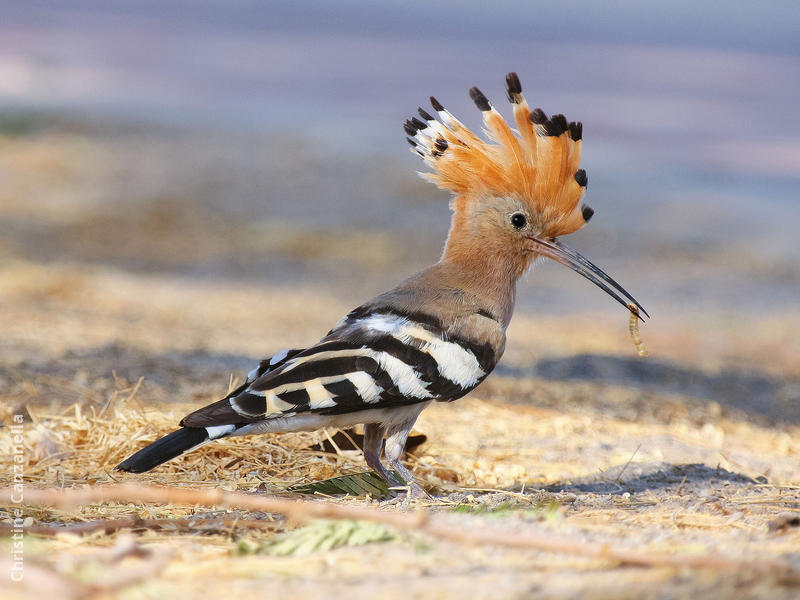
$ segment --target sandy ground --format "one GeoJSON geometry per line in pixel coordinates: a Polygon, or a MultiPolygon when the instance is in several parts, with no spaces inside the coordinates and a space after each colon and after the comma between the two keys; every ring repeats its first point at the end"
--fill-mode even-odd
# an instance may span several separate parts
{"type": "MultiPolygon", "coordinates": [[[[126,179],[118,154],[109,157],[89,136],[4,137],[0,150],[6,168],[0,207],[4,221],[0,265],[0,397],[6,426],[14,414],[25,414],[26,485],[33,487],[69,487],[123,480],[174,486],[212,486],[263,494],[285,494],[288,486],[364,469],[357,450],[325,455],[306,449],[296,435],[247,440],[248,448],[218,443],[143,477],[112,475],[109,470],[126,454],[169,429],[187,411],[217,398],[258,359],[282,348],[311,344],[362,298],[435,257],[438,242],[423,236],[416,248],[390,233],[330,226],[315,235],[301,229],[246,227],[247,219],[186,203],[184,196],[148,198],[146,207],[104,199],[126,179]],[[107,178],[94,195],[84,194],[103,172],[107,178]],[[342,282],[342,271],[355,270],[363,276],[342,282]],[[277,270],[258,277],[258,267],[269,263],[277,270]]],[[[652,356],[639,359],[627,335],[627,315],[605,304],[593,311],[521,310],[511,324],[507,353],[497,371],[475,392],[454,404],[435,405],[421,415],[417,429],[428,437],[408,460],[435,500],[412,506],[386,506],[385,510],[422,510],[444,513],[459,527],[507,532],[538,532],[629,549],[691,555],[705,553],[747,560],[774,559],[800,569],[800,527],[775,525],[781,513],[800,514],[800,371],[796,335],[800,319],[793,311],[749,314],[676,306],[641,329],[652,356]]],[[[258,544],[276,533],[232,527],[219,530],[134,530],[135,542],[151,553],[170,551],[157,572],[107,595],[127,598],[240,596],[247,593],[280,597],[426,597],[691,598],[796,598],[800,589],[774,577],[710,569],[634,568],[610,561],[539,552],[458,545],[412,532],[396,532],[395,540],[290,557],[236,552],[242,544],[258,544]]],[[[105,573],[138,569],[147,559],[132,557],[109,563],[110,549],[127,542],[125,530],[110,534],[26,536],[25,563],[57,579],[30,575],[24,585],[3,583],[2,598],[69,597],[71,582],[97,583],[105,573]]],[[[148,518],[219,514],[202,508],[93,504],[71,512],[30,508],[27,526],[67,524],[135,514],[148,518]]],[[[9,435],[1,440],[4,460],[12,453],[9,435]]],[[[555,272],[542,269],[525,286],[555,272]]],[[[0,475],[0,486],[12,482],[8,470],[0,475]]],[[[360,497],[345,502],[377,504],[360,497]]]]}

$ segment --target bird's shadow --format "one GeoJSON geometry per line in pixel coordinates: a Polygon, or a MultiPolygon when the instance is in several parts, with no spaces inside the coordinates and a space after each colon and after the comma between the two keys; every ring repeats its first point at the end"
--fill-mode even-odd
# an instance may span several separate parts
{"type": "Polygon", "coordinates": [[[635,388],[644,392],[681,395],[705,402],[716,402],[722,407],[739,411],[750,417],[773,424],[779,423],[800,424],[800,381],[780,378],[761,372],[727,369],[712,373],[698,369],[676,365],[662,360],[631,358],[594,354],[581,354],[573,356],[543,359],[529,367],[517,367],[500,364],[496,370],[499,375],[517,378],[535,378],[549,381],[572,382],[589,382],[635,388]]]}
{"type": "Polygon", "coordinates": [[[712,467],[702,464],[632,463],[613,467],[599,473],[547,485],[537,489],[549,492],[570,492],[582,494],[621,495],[627,492],[632,494],[650,491],[696,495],[706,488],[712,488],[718,485],[753,485],[767,482],[764,478],[753,479],[745,475],[727,470],[720,467],[712,467]]]}

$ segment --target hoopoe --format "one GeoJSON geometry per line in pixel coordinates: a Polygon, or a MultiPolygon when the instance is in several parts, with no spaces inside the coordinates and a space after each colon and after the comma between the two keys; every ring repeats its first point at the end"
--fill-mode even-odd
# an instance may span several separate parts
{"type": "Polygon", "coordinates": [[[245,382],[222,399],[183,417],[179,429],[154,442],[116,466],[118,470],[142,473],[208,442],[231,436],[364,425],[364,457],[367,465],[392,487],[409,486],[412,497],[425,493],[400,460],[409,433],[421,411],[434,401],[453,401],[467,394],[483,381],[501,359],[514,306],[516,283],[538,257],[549,257],[589,279],[623,305],[647,315],[644,309],[630,294],[594,264],[556,238],[580,229],[593,216],[593,209],[580,203],[588,183],[585,171],[579,168],[583,125],[558,114],[548,117],[540,108],[530,110],[515,72],[505,78],[517,130],[512,129],[476,86],[469,93],[482,114],[488,143],[472,132],[431,96],[431,104],[439,119],[422,109],[403,125],[412,148],[434,172],[420,175],[452,193],[452,222],[440,261],[352,311],[312,347],[283,351],[262,362],[249,373],[245,382]],[[388,467],[380,461],[383,449],[388,467]]]}

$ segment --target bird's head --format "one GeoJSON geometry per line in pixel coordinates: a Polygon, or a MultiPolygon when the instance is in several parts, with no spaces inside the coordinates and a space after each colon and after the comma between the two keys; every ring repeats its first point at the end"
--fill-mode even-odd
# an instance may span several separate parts
{"type": "Polygon", "coordinates": [[[582,202],[587,184],[586,172],[579,168],[582,139],[582,123],[568,121],[561,113],[549,117],[540,109],[530,109],[522,94],[521,84],[516,73],[509,73],[506,79],[508,99],[512,103],[516,129],[511,128],[478,88],[473,87],[469,93],[483,115],[484,131],[489,141],[483,140],[454,117],[432,96],[431,103],[436,116],[420,108],[418,116],[406,121],[404,127],[413,150],[435,171],[421,174],[424,178],[453,193],[453,219],[443,259],[468,264],[481,264],[486,268],[503,268],[516,277],[522,276],[536,257],[548,257],[574,270],[594,283],[628,308],[631,303],[646,315],[640,304],[608,275],[577,252],[560,242],[557,238],[577,231],[589,221],[595,211],[582,202]]]}

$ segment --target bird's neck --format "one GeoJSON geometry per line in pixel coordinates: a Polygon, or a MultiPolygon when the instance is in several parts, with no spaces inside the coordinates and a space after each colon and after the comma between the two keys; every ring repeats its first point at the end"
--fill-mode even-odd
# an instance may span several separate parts
{"type": "Polygon", "coordinates": [[[482,300],[486,305],[491,307],[498,318],[507,326],[513,312],[517,280],[522,276],[530,264],[530,259],[520,255],[509,255],[506,248],[495,242],[458,235],[457,231],[452,231],[446,243],[440,263],[457,276],[460,286],[482,300]]]}

